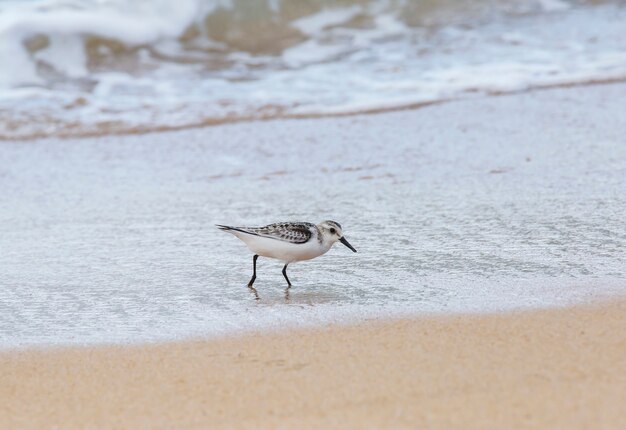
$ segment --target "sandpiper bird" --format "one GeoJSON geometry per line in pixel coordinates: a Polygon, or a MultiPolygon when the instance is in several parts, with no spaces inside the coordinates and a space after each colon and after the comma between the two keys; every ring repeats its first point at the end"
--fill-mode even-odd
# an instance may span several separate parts
{"type": "Polygon", "coordinates": [[[285,264],[282,271],[289,288],[291,284],[286,271],[289,264],[294,262],[312,259],[325,254],[338,240],[354,252],[357,252],[343,236],[340,224],[333,221],[324,221],[317,225],[306,222],[290,222],[276,223],[261,227],[237,227],[221,225],[216,225],[220,229],[231,233],[243,241],[255,254],[253,258],[253,274],[248,284],[251,289],[256,278],[256,260],[261,256],[282,260],[285,264]]]}

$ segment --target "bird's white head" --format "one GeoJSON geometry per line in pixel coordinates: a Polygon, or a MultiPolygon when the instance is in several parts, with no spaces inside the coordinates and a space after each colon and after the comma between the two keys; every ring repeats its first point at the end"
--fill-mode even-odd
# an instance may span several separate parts
{"type": "Polygon", "coordinates": [[[343,235],[342,229],[340,224],[334,221],[328,220],[322,222],[317,225],[322,236],[322,240],[328,243],[332,246],[335,242],[339,241],[350,249],[354,252],[357,252],[355,248],[347,241],[343,235]]]}

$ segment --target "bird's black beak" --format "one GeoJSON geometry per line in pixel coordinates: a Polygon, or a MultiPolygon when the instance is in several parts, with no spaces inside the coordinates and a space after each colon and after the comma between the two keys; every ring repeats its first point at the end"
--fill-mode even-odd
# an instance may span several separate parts
{"type": "Polygon", "coordinates": [[[351,250],[356,253],[358,251],[344,238],[346,237],[342,237],[339,241],[351,250]]]}

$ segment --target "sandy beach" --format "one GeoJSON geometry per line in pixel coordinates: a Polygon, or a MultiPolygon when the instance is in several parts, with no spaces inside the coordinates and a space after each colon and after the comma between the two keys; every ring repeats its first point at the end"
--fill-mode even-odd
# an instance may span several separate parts
{"type": "Polygon", "coordinates": [[[218,340],[122,347],[98,347],[1,353],[0,358],[0,427],[9,429],[30,428],[134,428],[331,428],[544,429],[621,429],[626,422],[626,330],[626,300],[573,308],[480,316],[453,316],[380,322],[375,320],[357,326],[333,326],[313,330],[257,334],[218,340]]]}

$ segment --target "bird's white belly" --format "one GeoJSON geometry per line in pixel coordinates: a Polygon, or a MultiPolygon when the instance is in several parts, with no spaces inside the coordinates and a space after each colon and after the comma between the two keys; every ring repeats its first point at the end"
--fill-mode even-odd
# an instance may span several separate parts
{"type": "Polygon", "coordinates": [[[255,254],[266,257],[273,258],[284,261],[287,263],[311,259],[321,255],[328,251],[329,247],[314,240],[301,244],[297,244],[284,241],[236,232],[236,236],[240,238],[255,254]]]}

